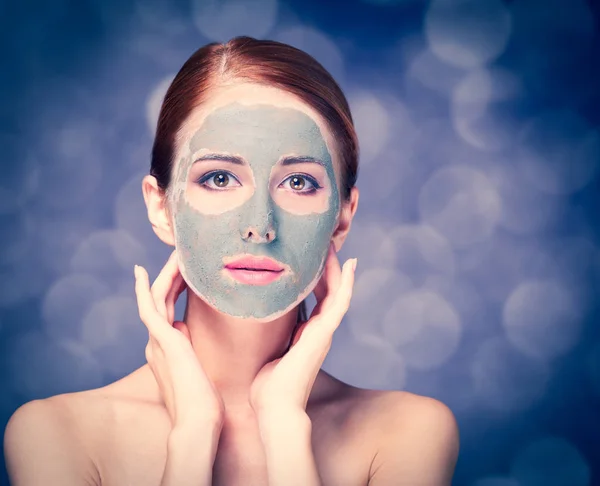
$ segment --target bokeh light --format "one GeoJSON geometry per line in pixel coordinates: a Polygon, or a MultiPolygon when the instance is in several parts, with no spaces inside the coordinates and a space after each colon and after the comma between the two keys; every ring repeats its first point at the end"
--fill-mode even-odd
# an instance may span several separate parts
{"type": "Polygon", "coordinates": [[[278,6],[277,0],[192,0],[192,16],[195,26],[204,36],[212,41],[225,42],[231,38],[242,34],[260,38],[267,36],[274,26],[277,18],[278,6]]]}
{"type": "Polygon", "coordinates": [[[491,236],[499,220],[501,212],[501,200],[495,188],[483,172],[464,166],[457,166],[441,169],[436,172],[423,186],[419,195],[419,208],[422,219],[432,225],[456,247],[462,247],[485,240],[491,236]]]}
{"type": "Polygon", "coordinates": [[[430,4],[426,18],[425,31],[432,50],[442,59],[449,63],[466,68],[473,68],[487,63],[498,57],[505,50],[511,31],[511,16],[505,4],[500,0],[433,0],[430,4]]]}
{"type": "Polygon", "coordinates": [[[383,320],[383,333],[392,345],[397,348],[409,366],[419,369],[433,369],[438,367],[448,360],[456,350],[460,342],[461,330],[460,318],[456,311],[443,297],[430,290],[414,290],[403,295],[392,303],[383,320]]]}
{"type": "Polygon", "coordinates": [[[581,329],[581,306],[570,290],[558,281],[552,280],[531,280],[520,283],[512,292],[506,302],[503,311],[503,323],[508,339],[519,351],[536,358],[545,359],[557,357],[571,350],[578,341],[581,329]]]}

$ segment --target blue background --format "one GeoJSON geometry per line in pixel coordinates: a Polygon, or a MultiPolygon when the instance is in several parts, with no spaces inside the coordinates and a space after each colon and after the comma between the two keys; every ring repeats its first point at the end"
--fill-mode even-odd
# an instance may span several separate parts
{"type": "Polygon", "coordinates": [[[3,427],[18,405],[36,398],[102,386],[141,366],[147,334],[136,313],[131,266],[142,263],[155,277],[170,252],[150,230],[139,185],[147,170],[157,112],[169,81],[193,51],[211,41],[246,35],[288,42],[314,55],[338,79],[350,102],[362,146],[359,211],[341,257],[359,259],[353,306],[338,330],[324,369],[352,384],[369,388],[402,389],[442,399],[456,413],[461,432],[461,452],[453,484],[472,486],[577,486],[600,484],[600,342],[597,322],[600,275],[600,241],[597,223],[600,150],[600,8],[596,2],[580,0],[352,0],[337,2],[258,0],[243,1],[42,1],[0,2],[0,139],[2,172],[0,180],[0,420],[3,427]]]}

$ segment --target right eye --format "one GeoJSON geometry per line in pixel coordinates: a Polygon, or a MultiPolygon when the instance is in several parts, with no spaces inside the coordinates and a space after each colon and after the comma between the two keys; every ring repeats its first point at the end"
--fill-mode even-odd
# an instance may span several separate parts
{"type": "Polygon", "coordinates": [[[208,190],[214,190],[216,191],[230,187],[236,187],[231,185],[231,183],[234,182],[240,187],[241,185],[235,176],[229,172],[225,171],[212,171],[200,177],[196,182],[208,190]]]}

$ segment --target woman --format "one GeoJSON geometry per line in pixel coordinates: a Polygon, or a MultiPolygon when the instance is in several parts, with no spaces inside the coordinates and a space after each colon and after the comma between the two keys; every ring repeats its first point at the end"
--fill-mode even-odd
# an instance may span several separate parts
{"type": "Polygon", "coordinates": [[[350,304],[356,259],[339,264],[336,254],[346,238],[359,201],[356,182],[358,146],[349,108],[342,91],[328,73],[309,55],[284,44],[243,37],[201,48],[186,62],[167,91],[158,122],[150,173],[142,182],[150,222],[160,240],[176,249],[151,287],[145,269],[135,267],[135,287],[140,315],[149,332],[145,365],[122,379],[103,388],[30,402],[15,412],[4,435],[7,466],[14,485],[112,485],[316,485],[373,486],[450,484],[458,449],[457,427],[451,411],[435,400],[406,393],[360,389],[341,382],[320,369],[336,329],[350,304]],[[174,322],[174,304],[186,287],[188,299],[183,322],[174,322]],[[313,290],[318,304],[307,321],[303,301],[313,290]]]}

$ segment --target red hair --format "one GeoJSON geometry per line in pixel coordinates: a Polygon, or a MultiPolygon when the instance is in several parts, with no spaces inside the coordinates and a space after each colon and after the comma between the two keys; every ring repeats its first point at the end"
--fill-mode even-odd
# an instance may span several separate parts
{"type": "Polygon", "coordinates": [[[212,89],[239,81],[244,81],[276,87],[296,96],[322,116],[335,139],[341,164],[342,198],[348,200],[351,188],[356,184],[358,168],[358,143],[349,106],[341,89],[333,78],[313,57],[294,47],[274,41],[258,40],[248,37],[237,37],[224,44],[212,43],[197,50],[185,63],[175,77],[168,89],[161,107],[153,146],[150,174],[156,178],[160,188],[166,191],[170,184],[177,133],[192,111],[208,98],[212,89]]]}

